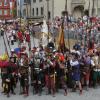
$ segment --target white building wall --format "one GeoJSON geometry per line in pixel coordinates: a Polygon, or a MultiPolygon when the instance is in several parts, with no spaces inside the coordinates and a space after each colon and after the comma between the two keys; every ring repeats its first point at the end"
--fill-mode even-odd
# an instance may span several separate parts
{"type": "Polygon", "coordinates": [[[72,5],[71,4],[72,0],[67,0],[67,9],[69,14],[71,15],[72,13],[72,5]]]}
{"type": "Polygon", "coordinates": [[[54,0],[54,18],[56,16],[60,16],[61,17],[62,10],[63,12],[65,9],[65,0],[62,0],[58,2],[58,0],[54,0]]]}
{"type": "Polygon", "coordinates": [[[39,2],[39,0],[36,0],[35,4],[33,1],[34,0],[31,0],[31,14],[34,18],[35,17],[37,17],[36,10],[38,7],[38,16],[41,16],[41,7],[45,7],[44,6],[43,2],[39,2]],[[34,9],[34,16],[33,15],[33,7],[34,9]]]}
{"type": "MultiPolygon", "coordinates": [[[[93,4],[93,0],[86,0],[85,1],[84,9],[85,7],[85,9],[89,9],[89,15],[92,16],[93,4]],[[89,1],[90,1],[90,8],[89,5],[89,1]]],[[[94,0],[94,16],[100,15],[100,0],[94,0]]]]}
{"type": "Polygon", "coordinates": [[[17,17],[20,17],[20,13],[19,15],[20,11],[20,5],[21,5],[21,15],[23,18],[23,6],[24,0],[17,0],[17,17]],[[20,4],[20,3],[21,3],[21,4],[20,4]]]}
{"type": "MultiPolygon", "coordinates": [[[[31,17],[36,17],[41,17],[41,7],[44,7],[44,15],[42,17],[44,16],[47,20],[47,13],[48,15],[47,10],[48,10],[47,7],[47,0],[42,0],[42,2],[39,2],[39,0],[36,0],[36,3],[33,2],[33,0],[31,0],[31,11],[29,6],[28,8],[29,15],[29,17],[31,12],[31,17]],[[38,16],[36,14],[36,8],[38,8],[38,16]],[[34,9],[34,16],[33,15],[33,7],[34,9]]],[[[65,9],[65,0],[49,0],[49,9],[51,17],[51,20],[53,20],[53,18],[57,16],[61,17],[62,10],[63,12],[65,9]]],[[[84,10],[88,10],[89,8],[89,15],[92,16],[93,1],[93,0],[84,0],[86,2],[82,5],[84,6],[84,10]],[[89,1],[90,1],[90,8],[89,5],[89,1]]],[[[80,2],[79,4],[78,0],[76,0],[76,4],[74,5],[72,5],[72,0],[67,0],[67,9],[69,14],[70,14],[74,13],[71,11],[73,11],[73,7],[78,6],[76,5],[80,5],[80,2]]],[[[94,15],[99,15],[100,17],[100,0],[94,0],[94,2],[95,2],[94,6],[95,10],[94,15]]],[[[21,9],[22,14],[23,16],[23,9],[25,9],[25,6],[21,6],[22,11],[21,9]]],[[[17,15],[18,13],[19,7],[17,7],[17,15]]],[[[82,0],[79,0],[80,1],[82,0]]]]}

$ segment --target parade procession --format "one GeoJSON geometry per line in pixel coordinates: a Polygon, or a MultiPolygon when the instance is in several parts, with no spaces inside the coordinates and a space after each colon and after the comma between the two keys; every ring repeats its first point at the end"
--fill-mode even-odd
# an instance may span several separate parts
{"type": "Polygon", "coordinates": [[[15,90],[16,88],[20,88],[19,94],[26,96],[29,96],[29,89],[32,88],[33,95],[34,94],[38,94],[39,96],[42,95],[42,92],[45,92],[46,95],[50,93],[53,97],[57,95],[55,94],[59,92],[59,89],[64,89],[63,93],[66,97],[68,93],[69,88],[70,89],[74,92],[79,88],[79,92],[80,96],[82,94],[82,90],[87,89],[85,90],[89,91],[89,88],[96,88],[100,82],[100,43],[99,45],[100,38],[96,38],[99,36],[100,28],[100,19],[98,18],[89,18],[87,24],[86,20],[79,19],[77,22],[74,22],[69,19],[67,19],[66,15],[64,19],[56,18],[54,22],[59,21],[59,22],[58,26],[54,25],[56,23],[50,23],[49,28],[56,28],[54,29],[60,34],[56,33],[56,38],[49,30],[48,32],[48,26],[45,20],[43,20],[43,23],[33,24],[28,25],[30,26],[20,26],[24,28],[22,30],[19,25],[18,27],[18,22],[16,21],[4,24],[1,23],[1,28],[0,37],[3,39],[4,43],[5,50],[4,54],[0,56],[1,80],[2,79],[1,85],[2,87],[2,94],[4,94],[8,97],[12,94],[16,95],[15,90]],[[39,33],[40,37],[38,40],[38,44],[37,44],[33,41],[37,34],[33,29],[33,27],[38,27],[41,26],[41,33],[39,33]],[[64,31],[68,29],[69,31],[68,35],[69,34],[73,34],[74,32],[74,39],[75,43],[70,43],[70,37],[67,39],[64,36],[64,31]],[[12,46],[16,44],[17,42],[17,46],[16,48],[12,48],[12,46]],[[67,40],[68,41],[68,45],[66,45],[66,40],[67,40]],[[31,46],[32,42],[34,42],[34,45],[31,46]]]}
{"type": "Polygon", "coordinates": [[[62,17],[57,16],[52,20],[54,21],[47,21],[45,16],[41,22],[35,22],[21,18],[16,18],[12,20],[10,20],[0,21],[0,77],[0,89],[1,95],[8,97],[6,98],[11,97],[15,95],[21,95],[25,97],[29,97],[31,92],[31,94],[40,96],[45,95],[50,95],[54,97],[59,93],[60,95],[63,94],[67,99],[67,95],[68,95],[74,92],[80,95],[80,96],[84,94],[83,91],[87,92],[91,92],[91,88],[95,89],[100,88],[100,17],[95,16],[97,17],[92,16],[92,17],[85,15],[81,17],[76,19],[74,16],[70,16],[67,11],[63,11],[65,12],[62,12],[62,17]]]}

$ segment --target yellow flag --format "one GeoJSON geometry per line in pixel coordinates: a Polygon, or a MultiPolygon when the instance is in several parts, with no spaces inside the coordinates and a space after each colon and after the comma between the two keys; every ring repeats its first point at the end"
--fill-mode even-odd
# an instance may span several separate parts
{"type": "Polygon", "coordinates": [[[64,32],[63,27],[61,27],[59,35],[59,41],[58,48],[60,51],[64,51],[65,49],[65,43],[64,36],[64,32]]]}
{"type": "Polygon", "coordinates": [[[0,60],[1,60],[5,61],[9,59],[8,54],[7,53],[3,54],[1,57],[0,55],[0,60]]]}

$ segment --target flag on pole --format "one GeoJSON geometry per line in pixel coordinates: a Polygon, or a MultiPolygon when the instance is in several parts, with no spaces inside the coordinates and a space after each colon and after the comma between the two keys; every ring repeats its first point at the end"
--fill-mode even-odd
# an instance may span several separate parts
{"type": "Polygon", "coordinates": [[[60,31],[59,35],[59,39],[58,50],[60,50],[62,52],[66,51],[65,50],[65,46],[64,33],[63,27],[62,25],[60,31]]]}
{"type": "Polygon", "coordinates": [[[49,36],[48,31],[49,33],[48,27],[46,21],[47,20],[43,20],[43,23],[41,31],[42,33],[42,38],[41,36],[42,42],[41,40],[43,47],[47,46],[48,42],[48,36],[49,38],[48,34],[49,36]]]}

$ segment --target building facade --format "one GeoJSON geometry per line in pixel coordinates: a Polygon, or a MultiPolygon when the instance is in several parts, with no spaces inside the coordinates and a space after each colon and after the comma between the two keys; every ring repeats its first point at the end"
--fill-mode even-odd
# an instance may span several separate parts
{"type": "MultiPolygon", "coordinates": [[[[47,19],[52,20],[57,16],[61,17],[63,15],[61,14],[63,10],[64,11],[66,7],[66,11],[67,10],[69,15],[72,15],[76,17],[76,18],[80,17],[84,15],[84,11],[85,13],[87,12],[89,16],[95,16],[100,15],[100,0],[29,0],[29,2],[26,1],[28,0],[20,0],[24,2],[22,3],[21,7],[22,17],[30,17],[35,19],[36,17],[36,19],[39,18],[37,19],[46,18],[47,20],[49,20],[47,19]]],[[[20,8],[19,6],[18,8],[20,8]]]]}
{"type": "Polygon", "coordinates": [[[16,4],[16,0],[0,0],[0,19],[2,20],[3,18],[3,20],[7,19],[11,19],[16,17],[16,6],[17,8],[16,4]]]}
{"type": "Polygon", "coordinates": [[[30,16],[31,8],[30,1],[32,0],[17,0],[17,17],[26,18],[30,16]]]}
{"type": "MultiPolygon", "coordinates": [[[[100,0],[67,0],[72,2],[70,2],[71,7],[69,7],[68,5],[68,10],[70,13],[71,14],[75,16],[75,17],[79,17],[83,16],[85,12],[87,12],[89,16],[99,16],[100,14],[100,0]],[[70,9],[71,8],[71,11],[70,9]]],[[[66,4],[69,5],[69,4],[70,3],[66,4]]]]}

